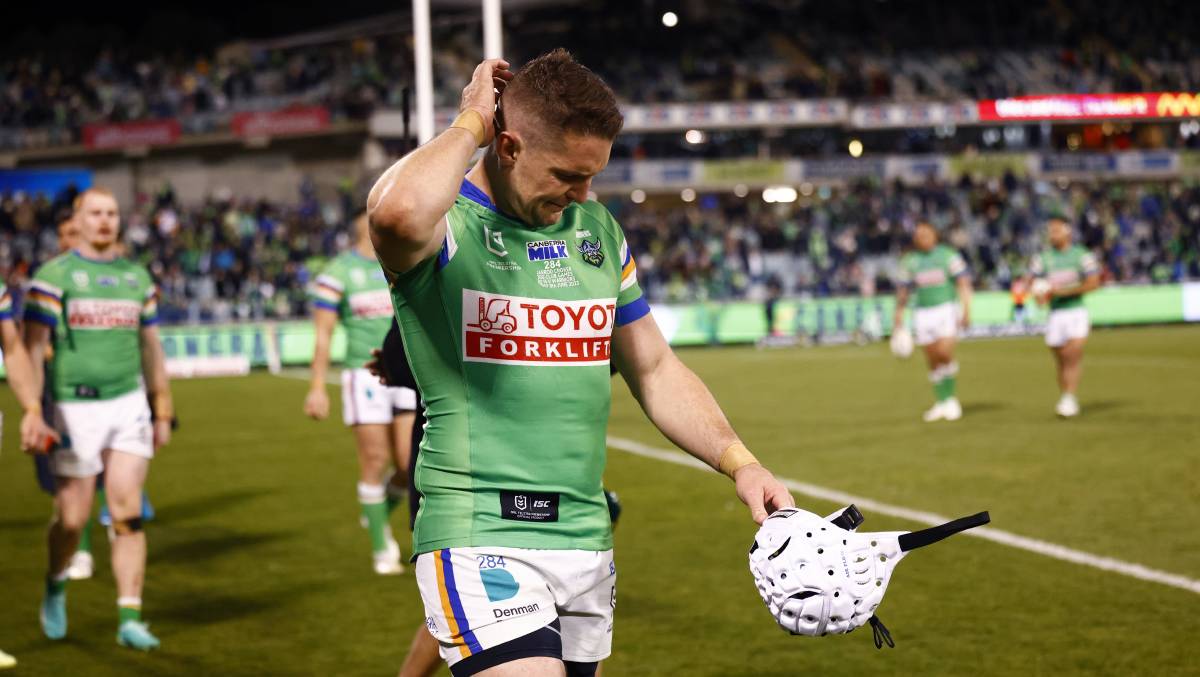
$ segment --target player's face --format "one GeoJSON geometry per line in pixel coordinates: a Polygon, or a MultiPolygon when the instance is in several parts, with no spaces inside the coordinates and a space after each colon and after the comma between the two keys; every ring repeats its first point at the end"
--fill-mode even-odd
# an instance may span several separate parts
{"type": "Polygon", "coordinates": [[[119,230],[119,212],[118,205],[115,199],[107,195],[91,193],[85,197],[75,218],[79,225],[81,239],[96,249],[104,251],[116,243],[119,230]]]}
{"type": "Polygon", "coordinates": [[[916,248],[922,251],[929,251],[937,244],[937,237],[936,233],[932,227],[925,224],[921,224],[915,229],[913,242],[916,248]]]}
{"type": "Polygon", "coordinates": [[[80,237],[80,228],[76,217],[73,217],[60,224],[58,231],[58,247],[60,252],[64,252],[76,248],[80,237]]]}
{"type": "Polygon", "coordinates": [[[1048,234],[1051,245],[1056,248],[1064,248],[1070,244],[1072,237],[1070,228],[1066,222],[1058,219],[1053,219],[1048,225],[1048,234]]]}
{"type": "Polygon", "coordinates": [[[612,142],[598,137],[573,134],[568,134],[551,143],[530,144],[518,155],[511,174],[515,206],[521,213],[515,215],[532,226],[548,226],[557,223],[566,207],[573,202],[586,202],[592,180],[608,163],[612,142]]]}

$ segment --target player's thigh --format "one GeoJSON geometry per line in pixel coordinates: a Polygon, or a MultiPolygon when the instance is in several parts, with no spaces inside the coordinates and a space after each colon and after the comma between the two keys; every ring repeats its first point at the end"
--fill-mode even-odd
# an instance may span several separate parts
{"type": "Polygon", "coordinates": [[[142,492],[149,470],[149,459],[139,455],[117,450],[107,450],[105,454],[105,491],[110,510],[116,519],[126,519],[140,515],[142,492]]]}
{"type": "Polygon", "coordinates": [[[386,424],[358,424],[352,426],[355,438],[360,463],[365,467],[371,467],[383,465],[388,462],[392,445],[392,436],[390,426],[386,424]]]}
{"type": "Polygon", "coordinates": [[[562,660],[546,657],[527,657],[508,662],[473,673],[479,677],[566,677],[567,672],[562,660]]]}
{"type": "Polygon", "coordinates": [[[93,478],[103,472],[102,453],[109,441],[111,431],[108,423],[111,412],[104,407],[104,402],[60,402],[54,407],[53,425],[62,440],[50,453],[50,464],[52,472],[56,477],[83,478],[93,478]]]}
{"type": "Polygon", "coordinates": [[[393,456],[397,469],[407,472],[408,462],[412,444],[412,431],[416,416],[414,411],[399,411],[395,413],[391,429],[391,436],[393,456]]]}
{"type": "Polygon", "coordinates": [[[154,457],[153,427],[152,418],[145,390],[136,390],[103,403],[105,419],[109,421],[110,431],[106,448],[148,460],[154,457]]]}
{"type": "Polygon", "coordinates": [[[563,551],[560,558],[563,563],[562,570],[573,572],[571,596],[559,609],[564,661],[582,664],[596,663],[608,657],[611,652],[617,592],[616,588],[617,580],[613,550],[597,552],[563,551]]]}
{"type": "Polygon", "coordinates": [[[85,477],[81,478],[64,476],[58,476],[55,482],[55,509],[59,520],[67,529],[74,530],[81,529],[90,517],[92,505],[95,493],[95,477],[85,477]]]}
{"type": "Polygon", "coordinates": [[[913,315],[914,335],[915,340],[918,345],[925,347],[947,338],[955,338],[957,334],[957,313],[953,304],[947,303],[928,308],[917,308],[913,315]]]}
{"type": "Polygon", "coordinates": [[[1069,364],[1078,363],[1081,359],[1083,354],[1087,339],[1085,338],[1073,338],[1067,339],[1060,349],[1065,362],[1069,364]]]}
{"type": "Polygon", "coordinates": [[[562,660],[562,647],[559,632],[547,628],[558,620],[555,590],[536,557],[545,551],[480,547],[443,549],[420,554],[416,562],[416,576],[430,633],[438,640],[441,656],[452,668],[462,662],[465,667],[492,668],[498,655],[506,663],[525,658],[542,657],[562,660]],[[525,645],[520,640],[527,637],[533,639],[541,637],[551,639],[525,645]]]}

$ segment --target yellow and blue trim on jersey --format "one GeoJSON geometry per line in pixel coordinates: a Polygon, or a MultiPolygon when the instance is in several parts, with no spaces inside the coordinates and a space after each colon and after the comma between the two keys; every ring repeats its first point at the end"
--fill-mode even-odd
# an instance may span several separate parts
{"type": "Polygon", "coordinates": [[[451,549],[438,550],[434,558],[437,583],[443,612],[448,625],[451,635],[463,658],[482,652],[482,648],[470,627],[457,589],[451,556],[451,549]]]}
{"type": "Polygon", "coordinates": [[[337,312],[343,296],[343,288],[339,281],[326,274],[318,276],[310,288],[310,296],[314,306],[337,312]]]}
{"type": "Polygon", "coordinates": [[[56,327],[62,311],[62,291],[40,280],[34,280],[27,294],[24,315],[26,320],[34,320],[51,327],[56,327]]]}

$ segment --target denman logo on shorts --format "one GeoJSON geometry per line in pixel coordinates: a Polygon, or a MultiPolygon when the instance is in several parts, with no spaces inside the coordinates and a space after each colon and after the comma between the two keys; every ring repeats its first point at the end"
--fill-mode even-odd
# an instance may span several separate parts
{"type": "Polygon", "coordinates": [[[491,294],[464,288],[462,312],[463,354],[465,361],[538,366],[571,365],[605,365],[609,362],[615,313],[615,298],[569,301],[491,294]]]}

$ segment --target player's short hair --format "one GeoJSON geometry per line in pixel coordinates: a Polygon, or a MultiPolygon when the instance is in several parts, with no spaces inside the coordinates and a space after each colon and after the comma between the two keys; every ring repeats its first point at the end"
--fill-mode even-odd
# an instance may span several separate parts
{"type": "Polygon", "coordinates": [[[110,198],[119,203],[114,193],[110,189],[103,187],[89,187],[77,195],[73,203],[73,209],[76,213],[81,208],[87,196],[92,195],[98,195],[110,198]]]}
{"type": "Polygon", "coordinates": [[[559,48],[533,59],[520,68],[504,90],[500,108],[514,110],[519,107],[522,113],[532,116],[549,129],[612,140],[619,134],[624,122],[613,91],[599,76],[575,60],[567,50],[559,48]]]}

